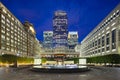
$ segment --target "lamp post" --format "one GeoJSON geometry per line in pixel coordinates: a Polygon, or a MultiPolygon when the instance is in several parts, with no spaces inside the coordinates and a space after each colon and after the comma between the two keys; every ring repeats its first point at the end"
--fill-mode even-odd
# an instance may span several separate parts
{"type": "Polygon", "coordinates": [[[17,59],[19,55],[19,53],[17,53],[16,56],[14,66],[16,69],[18,66],[18,64],[17,59]]]}

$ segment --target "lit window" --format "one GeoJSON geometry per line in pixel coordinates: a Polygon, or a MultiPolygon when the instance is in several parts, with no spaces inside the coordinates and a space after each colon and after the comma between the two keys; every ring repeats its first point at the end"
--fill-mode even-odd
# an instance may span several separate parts
{"type": "Polygon", "coordinates": [[[4,20],[5,18],[5,17],[2,13],[1,16],[4,20]]]}
{"type": "Polygon", "coordinates": [[[14,20],[14,18],[12,17],[13,22],[14,20]]]}
{"type": "Polygon", "coordinates": [[[0,26],[4,29],[5,29],[5,26],[3,25],[0,26]]]}
{"type": "Polygon", "coordinates": [[[13,26],[11,26],[11,30],[13,30],[13,26]]]}
{"type": "Polygon", "coordinates": [[[0,31],[3,33],[5,33],[5,31],[3,30],[0,31]]]}
{"type": "Polygon", "coordinates": [[[7,47],[6,49],[9,50],[11,49],[7,47]]]}
{"type": "Polygon", "coordinates": [[[12,53],[14,50],[12,47],[11,49],[12,53]]]}
{"type": "Polygon", "coordinates": [[[8,14],[9,17],[12,17],[10,16],[12,15],[8,14]]]}
{"type": "Polygon", "coordinates": [[[10,45],[10,43],[7,43],[7,45],[10,45]]]}
{"type": "Polygon", "coordinates": [[[5,36],[3,35],[0,36],[2,37],[0,38],[5,39],[5,36]]]}
{"type": "Polygon", "coordinates": [[[5,22],[2,18],[1,22],[4,24],[5,24],[5,22]]]}
{"type": "Polygon", "coordinates": [[[15,37],[15,40],[17,40],[17,37],[15,37]]]}
{"type": "Polygon", "coordinates": [[[8,27],[7,29],[8,33],[10,30],[8,27]]]}
{"type": "Polygon", "coordinates": [[[11,38],[13,38],[13,35],[11,35],[11,38]]]}
{"type": "Polygon", "coordinates": [[[10,27],[10,26],[7,22],[7,26],[10,27]]]}
{"type": "Polygon", "coordinates": [[[13,34],[13,31],[11,29],[11,34],[13,34]]]}
{"type": "Polygon", "coordinates": [[[11,43],[13,43],[13,39],[11,39],[11,43]]]}
{"type": "Polygon", "coordinates": [[[10,22],[7,18],[7,22],[10,23],[10,22]]]}
{"type": "Polygon", "coordinates": [[[12,27],[13,25],[13,23],[11,22],[12,27]]]}
{"type": "Polygon", "coordinates": [[[11,39],[7,37],[7,41],[9,41],[11,39]]]}
{"type": "Polygon", "coordinates": [[[11,34],[7,33],[7,37],[8,36],[11,34]]]}
{"type": "Polygon", "coordinates": [[[15,20],[16,25],[17,24],[17,20],[15,20]]]}
{"type": "Polygon", "coordinates": [[[6,48],[4,46],[0,46],[2,47],[0,48],[4,50],[6,48]]]}
{"type": "Polygon", "coordinates": [[[17,28],[17,26],[15,25],[16,30],[17,28]]]}
{"type": "Polygon", "coordinates": [[[4,13],[6,13],[8,12],[4,9],[2,9],[4,13]]]}

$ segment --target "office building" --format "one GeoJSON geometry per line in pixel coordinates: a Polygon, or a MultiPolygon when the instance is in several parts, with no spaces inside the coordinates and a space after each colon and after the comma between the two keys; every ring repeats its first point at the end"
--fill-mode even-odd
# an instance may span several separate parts
{"type": "Polygon", "coordinates": [[[68,32],[68,45],[69,49],[73,49],[73,51],[75,47],[78,43],[78,32],[76,31],[72,31],[68,32]]]}
{"type": "Polygon", "coordinates": [[[35,50],[34,49],[36,45],[34,45],[36,38],[35,40],[36,36],[35,35],[36,33],[34,29],[33,24],[32,24],[27,21],[25,21],[24,24],[23,24],[26,32],[27,38],[27,43],[26,41],[27,45],[27,56],[34,56],[35,50]]]}
{"type": "Polygon", "coordinates": [[[113,11],[109,13],[107,17],[100,22],[95,29],[90,32],[81,43],[81,56],[85,57],[98,56],[112,54],[120,54],[120,3],[113,11]]]}
{"type": "Polygon", "coordinates": [[[8,10],[0,1],[0,52],[1,56],[3,54],[10,54],[22,56],[33,56],[34,52],[33,53],[34,49],[33,51],[34,44],[35,32],[32,24],[28,22],[23,23],[26,25],[24,25],[8,10]]]}
{"type": "Polygon", "coordinates": [[[51,49],[53,48],[53,31],[44,31],[43,34],[44,39],[43,44],[44,49],[48,49],[46,50],[51,49]]]}
{"type": "MultiPolygon", "coordinates": [[[[57,11],[54,13],[53,22],[53,49],[49,49],[45,50],[44,51],[41,55],[42,58],[47,58],[48,60],[51,59],[53,61],[52,64],[56,64],[60,65],[67,64],[65,60],[72,58],[76,58],[79,57],[79,53],[74,50],[70,51],[72,50],[68,49],[68,28],[67,24],[68,26],[67,19],[67,13],[63,11],[59,11],[61,10],[57,11]]],[[[78,33],[76,32],[70,32],[69,39],[70,42],[69,42],[72,47],[76,45],[78,41],[77,38],[78,40],[78,33]]],[[[45,44],[49,42],[51,42],[51,37],[47,37],[51,35],[48,34],[50,33],[45,31],[44,34],[44,42],[45,44]]],[[[50,64],[52,63],[47,63],[50,64]]],[[[46,44],[45,46],[47,46],[46,44]]]]}
{"type": "Polygon", "coordinates": [[[64,51],[67,47],[67,36],[68,32],[67,19],[67,13],[63,11],[59,11],[61,10],[57,11],[54,13],[53,22],[53,43],[54,49],[58,50],[55,52],[64,52],[64,51]]]}

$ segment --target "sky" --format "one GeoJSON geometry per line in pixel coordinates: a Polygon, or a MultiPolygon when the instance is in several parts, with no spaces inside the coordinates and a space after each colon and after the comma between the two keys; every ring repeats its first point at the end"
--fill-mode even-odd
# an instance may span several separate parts
{"type": "Polygon", "coordinates": [[[19,19],[22,23],[27,20],[33,24],[36,32],[36,38],[37,36],[38,40],[43,41],[43,31],[52,31],[53,27],[53,20],[54,12],[58,10],[62,10],[66,12],[68,17],[68,30],[71,31],[78,31],[79,39],[78,39],[80,43],[98,24],[120,3],[120,0],[0,0],[11,12],[12,13],[19,19]]]}

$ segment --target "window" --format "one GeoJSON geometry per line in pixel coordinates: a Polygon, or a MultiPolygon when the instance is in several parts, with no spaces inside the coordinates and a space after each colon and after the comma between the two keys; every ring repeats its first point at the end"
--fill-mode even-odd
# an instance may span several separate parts
{"type": "Polygon", "coordinates": [[[102,48],[102,52],[106,51],[104,50],[106,49],[102,48]]]}
{"type": "Polygon", "coordinates": [[[14,18],[12,17],[13,22],[14,20],[14,18]]]}
{"type": "Polygon", "coordinates": [[[1,22],[4,24],[5,24],[5,22],[2,18],[1,22]]]}
{"type": "Polygon", "coordinates": [[[7,26],[10,27],[10,26],[7,22],[7,26]]]}
{"type": "Polygon", "coordinates": [[[9,30],[11,29],[7,28],[7,32],[11,31],[9,30]]]}
{"type": "Polygon", "coordinates": [[[4,20],[5,18],[5,17],[2,13],[1,16],[4,20]]]}
{"type": "Polygon", "coordinates": [[[13,23],[11,22],[12,27],[13,25],[13,23]]]}
{"type": "Polygon", "coordinates": [[[17,40],[17,37],[15,37],[15,40],[17,40]]]}
{"type": "Polygon", "coordinates": [[[5,50],[5,47],[3,46],[0,47],[2,48],[0,49],[5,50]]]}
{"type": "Polygon", "coordinates": [[[118,33],[119,40],[120,42],[120,29],[118,33]]]}
{"type": "Polygon", "coordinates": [[[97,49],[95,52],[96,55],[97,51],[97,49]]]}
{"type": "Polygon", "coordinates": [[[14,50],[14,48],[11,48],[12,53],[14,50]]]}
{"type": "Polygon", "coordinates": [[[106,35],[106,45],[109,45],[110,44],[110,40],[109,36],[110,38],[110,33],[109,33],[107,34],[106,35]]]}
{"type": "Polygon", "coordinates": [[[8,16],[11,17],[11,16],[8,12],[8,16]]]}
{"type": "MultiPolygon", "coordinates": [[[[15,27],[11,26],[11,30],[13,30],[14,28],[15,27]]],[[[15,30],[16,30],[17,29],[15,29],[15,30]]]]}
{"type": "Polygon", "coordinates": [[[1,32],[5,34],[5,30],[1,30],[1,32]]]}
{"type": "Polygon", "coordinates": [[[101,41],[100,43],[101,39],[98,39],[98,48],[100,48],[100,45],[101,41]]]}
{"type": "Polygon", "coordinates": [[[110,50],[110,47],[108,45],[106,48],[106,51],[110,50]]]}
{"type": "Polygon", "coordinates": [[[5,26],[3,25],[0,26],[4,29],[5,29],[5,26]]]}
{"type": "Polygon", "coordinates": [[[116,30],[113,30],[112,33],[112,49],[115,49],[116,47],[116,30]]]}
{"type": "Polygon", "coordinates": [[[7,43],[7,45],[10,45],[10,43],[7,43]]]}
{"type": "Polygon", "coordinates": [[[7,41],[9,41],[11,39],[7,37],[7,41]]]}
{"type": "Polygon", "coordinates": [[[2,37],[0,38],[5,39],[5,36],[3,35],[0,36],[2,37]]]}
{"type": "Polygon", "coordinates": [[[99,48],[98,53],[100,53],[100,49],[99,48]]]}
{"type": "Polygon", "coordinates": [[[7,33],[7,37],[8,36],[11,34],[7,33]]]}
{"type": "Polygon", "coordinates": [[[105,44],[105,36],[103,36],[102,39],[102,46],[106,45],[105,44]]]}
{"type": "Polygon", "coordinates": [[[106,44],[107,48],[106,46],[106,51],[107,51],[111,48],[109,47],[110,41],[110,33],[107,33],[106,36],[106,44]]]}
{"type": "Polygon", "coordinates": [[[8,47],[5,49],[10,50],[10,48],[8,47]]]}
{"type": "Polygon", "coordinates": [[[13,39],[11,39],[11,43],[13,43],[13,39]]]}
{"type": "Polygon", "coordinates": [[[8,12],[4,9],[1,10],[5,13],[6,13],[8,12]]]}
{"type": "Polygon", "coordinates": [[[95,46],[97,46],[97,41],[95,41],[95,46]]]}
{"type": "Polygon", "coordinates": [[[7,22],[10,23],[10,20],[7,19],[7,22]]]}
{"type": "Polygon", "coordinates": [[[13,34],[13,31],[11,29],[11,34],[13,34]]]}

